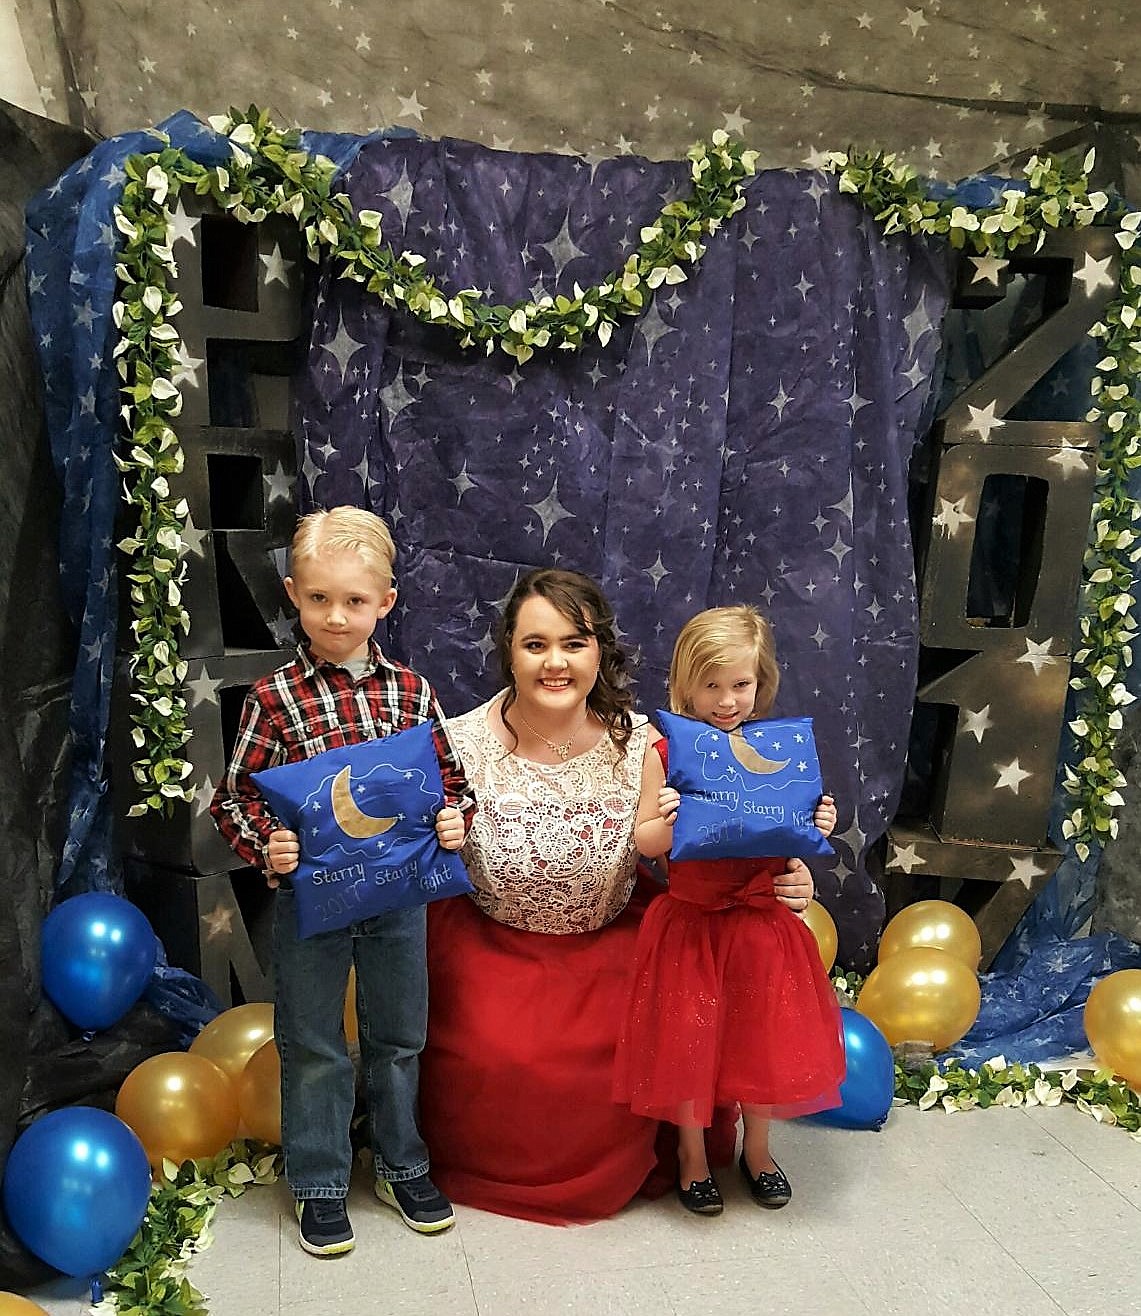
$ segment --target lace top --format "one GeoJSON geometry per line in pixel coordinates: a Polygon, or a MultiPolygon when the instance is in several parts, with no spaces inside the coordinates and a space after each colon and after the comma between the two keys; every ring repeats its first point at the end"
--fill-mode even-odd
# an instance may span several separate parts
{"type": "Polygon", "coordinates": [[[557,935],[594,931],[613,920],[627,904],[634,885],[636,857],[634,826],[649,724],[638,718],[624,754],[604,735],[592,749],[557,765],[535,763],[507,751],[489,726],[489,714],[503,697],[502,693],[447,725],[479,804],[463,854],[475,891],[473,899],[493,919],[519,929],[557,935]]]}

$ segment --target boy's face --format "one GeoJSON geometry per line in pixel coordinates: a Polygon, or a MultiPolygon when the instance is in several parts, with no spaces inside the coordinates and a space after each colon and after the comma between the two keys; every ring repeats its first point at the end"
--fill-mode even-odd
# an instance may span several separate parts
{"type": "Polygon", "coordinates": [[[368,642],[378,621],[390,612],[396,601],[396,590],[367,565],[357,552],[346,550],[338,552],[321,552],[297,564],[294,575],[285,579],[286,591],[299,612],[299,620],[315,657],[338,665],[367,657],[368,642]]]}

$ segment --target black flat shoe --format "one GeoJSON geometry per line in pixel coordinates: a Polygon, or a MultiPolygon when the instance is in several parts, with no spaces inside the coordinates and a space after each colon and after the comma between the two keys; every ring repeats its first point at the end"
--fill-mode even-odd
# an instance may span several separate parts
{"type": "Polygon", "coordinates": [[[788,1204],[792,1196],[792,1188],[783,1171],[777,1166],[774,1172],[762,1172],[755,1176],[751,1175],[743,1151],[738,1164],[753,1200],[759,1205],[769,1209],[779,1209],[788,1204]]]}
{"type": "Polygon", "coordinates": [[[678,1198],[682,1205],[690,1212],[701,1215],[717,1215],[723,1211],[723,1200],[716,1182],[710,1174],[703,1181],[692,1181],[688,1187],[683,1187],[679,1181],[676,1188],[678,1198]]]}

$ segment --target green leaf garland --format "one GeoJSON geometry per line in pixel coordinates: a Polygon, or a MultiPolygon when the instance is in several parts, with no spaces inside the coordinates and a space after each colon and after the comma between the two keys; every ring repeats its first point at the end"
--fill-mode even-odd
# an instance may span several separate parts
{"type": "Polygon", "coordinates": [[[895,1069],[896,1098],[925,1110],[938,1106],[949,1113],[1000,1106],[1056,1106],[1068,1101],[1099,1122],[1120,1127],[1141,1140],[1141,1096],[1109,1070],[1099,1068],[1087,1073],[1072,1068],[1063,1071],[1045,1070],[1035,1064],[1008,1063],[1004,1056],[995,1056],[974,1070],[953,1059],[942,1064],[929,1062],[914,1072],[898,1064],[895,1069]]]}
{"type": "Polygon", "coordinates": [[[100,1316],[201,1316],[207,1311],[206,1299],[185,1277],[190,1258],[209,1243],[209,1231],[218,1203],[226,1196],[239,1197],[248,1186],[273,1183],[280,1176],[281,1155],[264,1144],[238,1140],[214,1157],[184,1162],[179,1166],[165,1160],[152,1189],[144,1220],[125,1253],[105,1277],[103,1301],[93,1309],[100,1316]]]}

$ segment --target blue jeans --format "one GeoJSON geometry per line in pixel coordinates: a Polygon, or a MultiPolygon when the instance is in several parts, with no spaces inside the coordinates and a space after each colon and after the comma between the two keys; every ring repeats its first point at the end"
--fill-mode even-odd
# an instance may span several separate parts
{"type": "Polygon", "coordinates": [[[418,1129],[417,1107],[420,1053],[425,1045],[427,1021],[426,912],[424,907],[390,913],[304,939],[298,938],[294,892],[284,887],[277,892],[274,911],[275,1035],[282,1062],[282,1127],[286,1177],[296,1198],[341,1199],[347,1194],[352,1163],[350,1128],[355,1102],[355,1073],[343,1032],[344,1002],[350,966],[356,964],[358,1025],[376,1175],[395,1181],[412,1179],[428,1172],[428,1153],[418,1129]]]}

